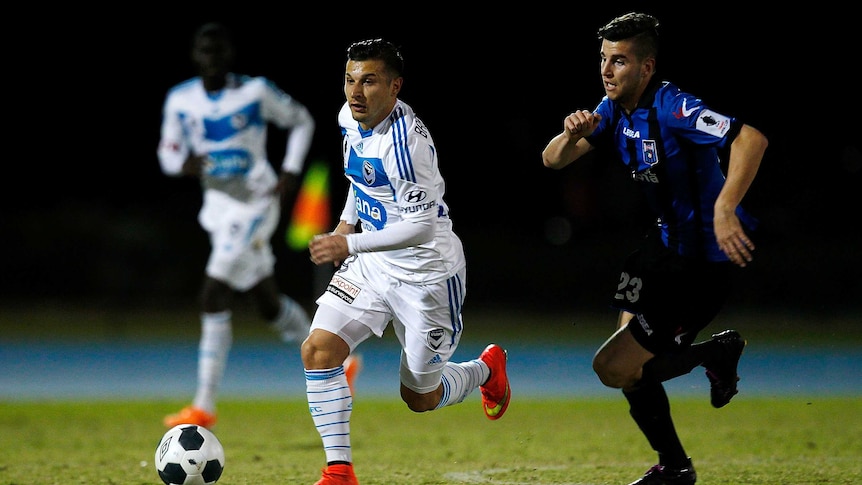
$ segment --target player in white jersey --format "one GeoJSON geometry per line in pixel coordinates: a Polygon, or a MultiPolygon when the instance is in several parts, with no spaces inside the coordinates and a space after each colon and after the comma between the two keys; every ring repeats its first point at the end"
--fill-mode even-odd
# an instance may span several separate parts
{"type": "Polygon", "coordinates": [[[230,72],[236,51],[233,40],[224,24],[210,23],[200,27],[193,37],[191,59],[200,75],[171,88],[164,103],[161,137],[157,152],[163,173],[172,176],[192,176],[200,179],[204,200],[197,220],[209,235],[211,247],[200,297],[202,306],[197,389],[193,402],[178,413],[164,417],[167,428],[182,423],[193,423],[208,427],[216,423],[216,399],[232,342],[231,300],[235,292],[249,292],[262,316],[288,342],[299,342],[308,335],[310,320],[301,305],[279,291],[274,274],[275,258],[270,241],[280,221],[281,201],[294,196],[315,129],[315,121],[305,106],[263,77],[251,77],[230,72]],[[267,155],[267,131],[269,124],[288,131],[287,146],[278,177],[267,155]]]}
{"type": "Polygon", "coordinates": [[[380,38],[353,43],[347,51],[344,91],[347,100],[337,116],[343,135],[344,170],[350,186],[339,224],[332,233],[317,236],[308,244],[314,264],[334,264],[339,267],[319,300],[309,336],[302,345],[309,410],[323,443],[327,464],[317,485],[356,485],[350,439],[352,397],[342,364],[360,343],[374,335],[380,337],[390,322],[402,348],[400,364],[400,395],[411,411],[426,412],[462,402],[477,386],[481,390],[483,406],[488,419],[499,419],[506,411],[511,395],[506,369],[507,353],[497,344],[489,344],[478,358],[462,363],[450,362],[463,332],[461,312],[466,290],[466,265],[461,241],[454,232],[444,196],[445,185],[438,166],[437,150],[427,127],[398,96],[403,82],[403,58],[394,45],[380,38]]]}

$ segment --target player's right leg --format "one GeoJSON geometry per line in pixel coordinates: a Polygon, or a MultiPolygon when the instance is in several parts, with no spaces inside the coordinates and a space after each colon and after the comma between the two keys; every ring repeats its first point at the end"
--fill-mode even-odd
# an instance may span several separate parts
{"type": "Polygon", "coordinates": [[[190,423],[213,426],[216,420],[216,400],[232,343],[232,326],[230,304],[235,291],[243,292],[251,289],[261,282],[260,275],[272,270],[275,260],[268,241],[278,222],[279,208],[278,204],[256,205],[241,203],[224,194],[214,191],[206,191],[199,219],[201,226],[209,233],[211,248],[205,271],[206,276],[201,292],[202,315],[201,320],[202,329],[198,355],[198,380],[196,394],[192,404],[179,412],[164,418],[164,425],[190,423]],[[247,234],[254,234],[255,238],[247,238],[247,234]]]}
{"type": "MultiPolygon", "coordinates": [[[[352,349],[373,334],[371,329],[325,303],[321,297],[313,320],[311,333],[302,345],[302,358],[305,371],[308,406],[314,425],[321,437],[327,464],[317,485],[354,485],[359,484],[353,472],[350,426],[353,398],[347,371],[351,370],[355,379],[357,361],[355,356],[351,357],[352,349]]],[[[374,320],[384,329],[388,316],[382,314],[376,317],[370,315],[368,320],[374,320]]]]}
{"type": "MultiPolygon", "coordinates": [[[[350,435],[350,422],[353,401],[343,364],[350,351],[349,345],[337,335],[323,329],[313,329],[302,345],[302,354],[305,373],[308,408],[315,426],[321,438],[326,458],[327,465],[316,485],[353,485],[358,483],[353,471],[350,435]]],[[[318,319],[322,309],[337,315],[341,315],[336,311],[324,306],[318,309],[318,319]]]]}
{"type": "MultiPolygon", "coordinates": [[[[640,314],[619,329],[604,343],[594,358],[593,366],[603,383],[611,387],[620,387],[629,405],[629,413],[651,446],[658,454],[659,463],[631,485],[691,485],[695,483],[696,475],[675,428],[667,395],[662,383],[663,379],[657,374],[665,373],[679,375],[679,370],[673,365],[679,358],[675,348],[689,346],[675,331],[667,331],[667,325],[662,325],[667,319],[640,314]],[[664,359],[669,354],[676,355],[675,359],[664,359]],[[660,367],[650,364],[655,362],[664,362],[660,367]]],[[[696,363],[684,366],[690,370],[696,363]]]]}
{"type": "Polygon", "coordinates": [[[216,424],[217,417],[215,408],[218,391],[227,363],[228,356],[232,343],[232,327],[230,310],[216,313],[203,313],[201,319],[201,334],[198,355],[197,387],[194,399],[192,404],[183,408],[177,413],[165,416],[163,423],[166,427],[170,428],[180,424],[195,424],[208,428],[216,424]]]}

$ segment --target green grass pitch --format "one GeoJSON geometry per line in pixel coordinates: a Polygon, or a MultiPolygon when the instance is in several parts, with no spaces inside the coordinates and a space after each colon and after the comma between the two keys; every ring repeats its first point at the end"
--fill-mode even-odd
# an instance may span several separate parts
{"type": "MultiPolygon", "coordinates": [[[[430,413],[414,414],[396,399],[355,400],[352,425],[355,468],[362,485],[524,484],[589,485],[630,483],[652,465],[656,457],[629,417],[623,399],[558,399],[536,400],[516,395],[504,419],[493,422],[485,419],[475,392],[463,404],[430,413]]],[[[711,408],[706,399],[671,399],[678,430],[699,474],[698,483],[717,485],[830,484],[862,484],[862,440],[858,439],[862,423],[860,398],[789,399],[747,399],[740,395],[721,411],[711,408]]],[[[45,484],[161,484],[152,461],[155,448],[165,430],[159,422],[166,411],[177,407],[182,402],[32,402],[0,403],[0,485],[45,484]]],[[[325,458],[303,399],[253,401],[227,400],[220,403],[220,422],[213,429],[226,449],[226,467],[218,484],[313,484],[318,478],[325,458]]]]}

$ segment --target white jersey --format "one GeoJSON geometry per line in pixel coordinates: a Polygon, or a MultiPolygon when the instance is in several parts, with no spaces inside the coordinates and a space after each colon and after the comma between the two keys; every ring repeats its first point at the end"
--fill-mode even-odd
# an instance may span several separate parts
{"type": "Polygon", "coordinates": [[[200,77],[196,77],[175,86],[168,93],[164,104],[160,141],[157,152],[163,173],[178,176],[188,155],[208,155],[208,163],[202,178],[202,185],[205,191],[219,191],[239,201],[251,203],[272,197],[271,193],[277,181],[277,176],[267,156],[267,124],[271,123],[283,129],[290,129],[285,156],[281,166],[282,170],[297,174],[301,172],[314,132],[314,121],[306,107],[284,92],[264,77],[253,77],[229,74],[227,86],[217,92],[206,92],[200,77]]]}
{"type": "Polygon", "coordinates": [[[350,223],[361,222],[362,232],[348,235],[348,245],[362,258],[399,280],[425,284],[439,282],[457,274],[465,265],[462,243],[453,230],[448,207],[444,201],[445,184],[438,167],[437,151],[429,131],[407,103],[399,100],[390,115],[371,130],[364,131],[352,117],[349,106],[346,102],[337,116],[343,135],[343,160],[345,175],[350,183],[348,199],[340,219],[350,223]],[[430,231],[424,231],[421,240],[416,240],[416,225],[432,226],[430,231]],[[406,239],[398,234],[412,235],[406,239]]]}

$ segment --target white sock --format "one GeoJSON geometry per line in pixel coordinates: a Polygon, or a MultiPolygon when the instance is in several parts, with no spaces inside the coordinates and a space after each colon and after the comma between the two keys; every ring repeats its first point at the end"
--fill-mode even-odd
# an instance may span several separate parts
{"type": "Polygon", "coordinates": [[[352,398],[343,367],[343,365],[332,369],[316,370],[305,370],[309,410],[316,428],[321,437],[327,462],[340,461],[352,463],[352,453],[350,441],[350,420],[352,409],[352,398]]]}
{"type": "Polygon", "coordinates": [[[444,367],[442,375],[442,380],[444,391],[442,398],[436,409],[462,402],[469,395],[489,378],[490,372],[486,364],[479,359],[475,359],[470,361],[459,363],[448,362],[444,367]]]}
{"type": "Polygon", "coordinates": [[[198,356],[198,383],[193,405],[210,413],[215,413],[218,390],[226,367],[229,351],[232,345],[232,324],[230,311],[202,314],[201,321],[202,328],[198,356]]]}

